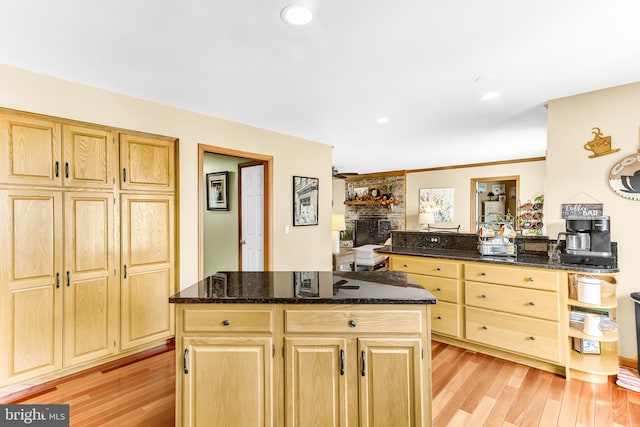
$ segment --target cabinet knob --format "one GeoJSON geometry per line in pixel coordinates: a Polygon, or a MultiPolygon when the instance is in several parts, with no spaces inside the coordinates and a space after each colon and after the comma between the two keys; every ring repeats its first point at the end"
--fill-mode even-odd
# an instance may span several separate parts
{"type": "Polygon", "coordinates": [[[222,324],[225,326],[229,326],[230,325],[230,321],[228,320],[223,320],[222,324]]]}
{"type": "Polygon", "coordinates": [[[409,266],[406,264],[404,264],[404,267],[406,268],[409,266]]]}
{"type": "Polygon", "coordinates": [[[441,271],[441,269],[442,268],[438,267],[437,266],[436,271],[441,271]]]}
{"type": "Polygon", "coordinates": [[[441,288],[439,287],[435,289],[437,290],[435,291],[441,291],[441,288]]]}
{"type": "Polygon", "coordinates": [[[482,327],[483,330],[488,330],[488,327],[484,325],[482,327]]]}
{"type": "Polygon", "coordinates": [[[485,294],[481,294],[481,298],[486,299],[487,297],[487,295],[485,294]]]}
{"type": "Polygon", "coordinates": [[[480,275],[482,276],[486,276],[486,273],[485,272],[481,272],[480,275]]]}
{"type": "Polygon", "coordinates": [[[349,322],[349,326],[353,328],[357,327],[356,326],[356,322],[354,320],[350,320],[349,322]]]}
{"type": "Polygon", "coordinates": [[[529,339],[533,341],[536,340],[535,336],[530,336],[529,339]]]}
{"type": "Polygon", "coordinates": [[[436,319],[438,320],[442,320],[442,317],[441,316],[437,316],[436,319]]]}
{"type": "Polygon", "coordinates": [[[533,277],[529,277],[528,280],[529,282],[533,282],[534,280],[534,278],[533,277]]]}
{"type": "Polygon", "coordinates": [[[531,301],[528,303],[530,306],[535,306],[535,302],[531,301]]]}

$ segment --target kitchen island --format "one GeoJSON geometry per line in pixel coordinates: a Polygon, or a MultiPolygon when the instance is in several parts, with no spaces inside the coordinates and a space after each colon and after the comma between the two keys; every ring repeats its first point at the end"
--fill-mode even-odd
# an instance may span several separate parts
{"type": "Polygon", "coordinates": [[[202,280],[171,297],[169,302],[175,304],[176,334],[176,426],[226,425],[231,426],[385,425],[404,426],[431,426],[431,354],[430,311],[437,298],[402,272],[219,272],[202,280]]]}

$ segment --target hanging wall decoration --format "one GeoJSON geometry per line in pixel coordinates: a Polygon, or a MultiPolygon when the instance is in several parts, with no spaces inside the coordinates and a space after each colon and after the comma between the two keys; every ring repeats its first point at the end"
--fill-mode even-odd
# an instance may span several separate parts
{"type": "Polygon", "coordinates": [[[612,149],[611,144],[611,136],[603,136],[603,135],[599,128],[595,127],[591,129],[593,129],[594,139],[584,144],[584,149],[592,151],[594,153],[588,157],[593,158],[617,152],[621,148],[612,149]]]}
{"type": "Polygon", "coordinates": [[[425,188],[423,189],[419,189],[419,209],[421,213],[433,213],[436,222],[449,222],[453,221],[453,216],[454,188],[425,188]]]}
{"type": "Polygon", "coordinates": [[[633,200],[640,200],[640,150],[636,153],[625,157],[614,164],[609,173],[609,184],[615,193],[625,198],[633,200]]]}

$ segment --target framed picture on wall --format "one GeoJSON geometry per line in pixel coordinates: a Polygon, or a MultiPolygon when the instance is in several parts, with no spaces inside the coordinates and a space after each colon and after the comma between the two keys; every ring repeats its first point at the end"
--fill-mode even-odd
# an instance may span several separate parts
{"type": "Polygon", "coordinates": [[[206,184],[207,206],[207,210],[222,210],[229,211],[228,188],[228,171],[222,172],[206,173],[206,184]]]}
{"type": "Polygon", "coordinates": [[[295,176],[293,178],[293,226],[299,226],[318,225],[318,194],[319,178],[315,178],[295,176]]]}

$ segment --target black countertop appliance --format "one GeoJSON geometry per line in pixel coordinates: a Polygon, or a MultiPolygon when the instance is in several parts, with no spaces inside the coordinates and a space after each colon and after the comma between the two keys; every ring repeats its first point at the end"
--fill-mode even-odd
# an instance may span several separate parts
{"type": "Polygon", "coordinates": [[[613,267],[616,263],[615,257],[612,251],[610,232],[610,217],[606,216],[589,217],[574,216],[566,218],[566,231],[558,234],[558,241],[561,241],[561,236],[565,236],[564,246],[562,246],[560,257],[562,263],[598,266],[613,267]]]}

